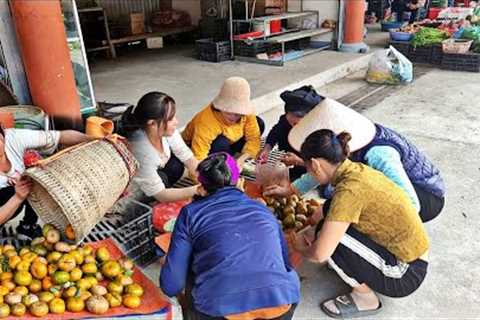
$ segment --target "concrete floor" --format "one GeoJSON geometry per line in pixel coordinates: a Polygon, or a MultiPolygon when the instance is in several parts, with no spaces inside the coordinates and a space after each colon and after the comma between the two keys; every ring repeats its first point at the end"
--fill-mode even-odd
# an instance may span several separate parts
{"type": "MultiPolygon", "coordinates": [[[[279,93],[288,88],[298,87],[307,83],[319,87],[350,74],[367,66],[370,55],[351,54],[328,51],[317,53],[298,60],[288,62],[284,67],[279,67],[236,61],[231,61],[220,63],[213,63],[196,60],[193,56],[195,51],[192,46],[184,45],[152,50],[132,50],[116,59],[110,60],[98,60],[91,63],[92,77],[97,101],[124,102],[135,104],[142,95],[149,91],[155,90],[168,93],[176,99],[178,116],[181,126],[185,125],[191,117],[216,96],[224,79],[231,76],[241,76],[247,79],[251,85],[253,100],[259,114],[281,103],[279,93]]],[[[378,26],[371,26],[367,42],[374,50],[385,45],[388,34],[379,32],[378,26]]]]}

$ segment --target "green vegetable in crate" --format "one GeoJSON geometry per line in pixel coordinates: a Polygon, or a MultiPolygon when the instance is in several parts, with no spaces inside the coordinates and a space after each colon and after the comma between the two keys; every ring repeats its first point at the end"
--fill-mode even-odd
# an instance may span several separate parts
{"type": "Polygon", "coordinates": [[[449,38],[449,36],[446,32],[433,28],[425,27],[420,29],[417,33],[415,33],[410,43],[415,47],[419,47],[428,46],[441,43],[444,40],[449,38]]]}

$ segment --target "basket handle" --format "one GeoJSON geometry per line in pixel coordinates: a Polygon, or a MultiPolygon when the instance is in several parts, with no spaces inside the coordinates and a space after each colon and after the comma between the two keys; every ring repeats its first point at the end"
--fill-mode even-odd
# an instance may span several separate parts
{"type": "Polygon", "coordinates": [[[43,166],[59,158],[65,154],[70,152],[75,149],[84,147],[91,144],[98,142],[100,140],[104,140],[109,142],[113,144],[117,143],[117,139],[121,140],[125,138],[115,134],[101,139],[95,139],[90,141],[84,142],[65,148],[49,157],[41,160],[37,162],[36,166],[43,166]]]}

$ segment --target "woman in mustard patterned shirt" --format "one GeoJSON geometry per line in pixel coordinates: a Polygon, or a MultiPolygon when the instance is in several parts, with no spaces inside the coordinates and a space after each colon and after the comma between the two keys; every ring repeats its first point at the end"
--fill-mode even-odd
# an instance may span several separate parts
{"type": "Polygon", "coordinates": [[[346,283],[353,288],[352,292],[326,301],[321,304],[322,310],[331,317],[344,318],[370,315],[381,311],[382,305],[375,292],[391,297],[406,297],[419,288],[426,275],[429,241],[421,220],[410,200],[408,194],[381,173],[365,165],[348,160],[350,134],[345,132],[337,136],[332,130],[318,130],[309,135],[302,145],[301,154],[306,164],[307,170],[322,184],[330,183],[336,188],[332,200],[324,203],[322,220],[318,225],[316,238],[313,242],[305,237],[297,238],[296,247],[307,258],[318,263],[328,263],[346,283]]]}

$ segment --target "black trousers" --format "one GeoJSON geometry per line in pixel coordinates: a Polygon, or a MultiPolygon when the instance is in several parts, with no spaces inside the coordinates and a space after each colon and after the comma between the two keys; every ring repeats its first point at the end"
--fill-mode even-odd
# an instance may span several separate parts
{"type": "MultiPolygon", "coordinates": [[[[246,143],[245,137],[243,137],[235,143],[231,144],[227,138],[223,135],[219,135],[212,143],[210,147],[210,151],[209,154],[212,154],[220,152],[225,152],[233,156],[238,153],[241,153],[246,143]]],[[[263,134],[265,127],[265,123],[261,118],[257,116],[256,118],[260,129],[260,133],[263,134]]]]}
{"type": "Polygon", "coordinates": [[[442,210],[444,206],[445,202],[445,197],[439,197],[431,193],[424,190],[420,187],[414,184],[413,185],[420,203],[421,209],[419,214],[421,218],[424,223],[432,220],[438,216],[442,210]]]}
{"type": "MultiPolygon", "coordinates": [[[[23,220],[20,223],[28,225],[33,225],[37,224],[38,218],[36,214],[33,209],[27,201],[25,201],[19,207],[14,214],[10,219],[17,217],[20,212],[25,208],[25,212],[23,220]]],[[[15,196],[15,188],[12,186],[11,186],[0,189],[0,206],[2,206],[9,201],[11,197],[15,196]]]]}
{"type": "Polygon", "coordinates": [[[390,297],[405,297],[411,294],[418,289],[425,279],[427,272],[428,263],[420,259],[407,263],[399,261],[392,253],[352,227],[349,227],[346,233],[341,240],[328,262],[334,271],[348,284],[353,287],[365,283],[374,291],[390,297]]]}
{"type": "Polygon", "coordinates": [[[167,188],[171,188],[175,183],[179,181],[182,176],[184,172],[185,168],[184,164],[172,153],[170,159],[166,164],[164,168],[157,169],[157,172],[160,177],[167,188]]]}

